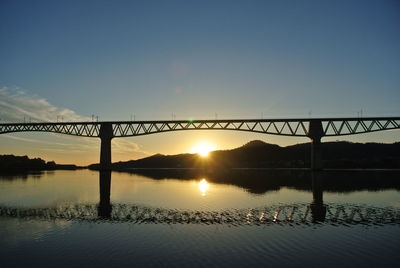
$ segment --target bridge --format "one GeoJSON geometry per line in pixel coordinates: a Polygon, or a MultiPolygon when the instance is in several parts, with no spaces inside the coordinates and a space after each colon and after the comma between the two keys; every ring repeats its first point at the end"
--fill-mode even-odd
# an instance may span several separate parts
{"type": "Polygon", "coordinates": [[[298,137],[307,137],[311,139],[311,169],[317,170],[322,168],[321,141],[323,137],[350,135],[389,130],[400,128],[400,117],[365,117],[361,118],[310,118],[288,119],[240,119],[218,120],[172,120],[150,121],[115,121],[93,122],[58,122],[16,123],[4,123],[0,124],[0,134],[16,132],[28,132],[33,131],[58,133],[77,136],[101,138],[100,161],[100,168],[106,170],[111,168],[111,139],[116,138],[138,136],[165,132],[189,130],[220,130],[243,131],[275,135],[298,137]]]}

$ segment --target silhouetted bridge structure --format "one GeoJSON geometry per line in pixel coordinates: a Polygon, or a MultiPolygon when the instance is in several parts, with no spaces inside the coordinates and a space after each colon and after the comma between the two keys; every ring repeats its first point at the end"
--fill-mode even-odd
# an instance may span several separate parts
{"type": "Polygon", "coordinates": [[[82,122],[57,122],[35,123],[4,123],[0,124],[0,134],[16,132],[27,132],[31,131],[50,132],[77,136],[90,137],[97,137],[101,139],[100,162],[101,169],[111,169],[111,140],[114,138],[138,136],[166,132],[188,130],[224,130],[243,131],[276,135],[298,137],[307,137],[311,139],[311,169],[321,169],[322,167],[320,143],[323,137],[350,135],[395,129],[400,129],[400,117],[364,117],[362,118],[331,118],[275,119],[244,119],[222,120],[194,120],[138,121],[82,122]]]}

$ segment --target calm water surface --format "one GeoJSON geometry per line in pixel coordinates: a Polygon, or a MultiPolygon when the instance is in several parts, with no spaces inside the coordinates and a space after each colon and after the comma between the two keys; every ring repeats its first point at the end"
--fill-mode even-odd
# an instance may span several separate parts
{"type": "Polygon", "coordinates": [[[155,172],[136,171],[143,175],[115,172],[111,173],[81,170],[77,171],[58,171],[24,175],[0,175],[0,262],[1,267],[34,266],[128,266],[235,266],[240,267],[253,265],[272,266],[383,266],[397,266],[400,260],[400,174],[395,172],[329,172],[313,174],[306,172],[237,170],[220,174],[208,173],[159,171],[155,172]]]}

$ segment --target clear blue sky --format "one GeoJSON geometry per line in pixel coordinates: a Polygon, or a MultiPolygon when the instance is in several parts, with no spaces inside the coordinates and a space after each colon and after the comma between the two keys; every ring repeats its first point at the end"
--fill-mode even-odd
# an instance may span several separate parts
{"type": "MultiPolygon", "coordinates": [[[[65,109],[85,118],[95,114],[102,120],[129,120],[132,113],[140,120],[155,119],[171,119],[171,113],[176,114],[176,119],[197,118],[226,118],[286,117],[313,116],[356,116],[360,109],[367,116],[400,114],[400,2],[394,0],[354,1],[169,1],[10,1],[0,0],[0,85],[3,101],[12,99],[16,106],[42,101],[55,110],[50,113],[54,118],[65,109]]],[[[0,120],[14,120],[6,110],[11,107],[2,105],[0,113],[0,120]]],[[[142,145],[152,153],[158,151],[150,145],[163,137],[158,135],[152,142],[145,140],[142,145]]],[[[22,119],[26,112],[13,112],[14,116],[22,119]]],[[[227,134],[215,135],[214,143],[227,134]]],[[[175,152],[164,148],[164,153],[175,152]]],[[[242,145],[231,142],[229,146],[242,145]]]]}

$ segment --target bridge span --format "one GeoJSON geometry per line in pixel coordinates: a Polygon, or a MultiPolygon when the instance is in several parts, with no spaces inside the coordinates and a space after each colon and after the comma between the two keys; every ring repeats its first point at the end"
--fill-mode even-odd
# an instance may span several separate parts
{"type": "Polygon", "coordinates": [[[88,122],[54,122],[4,123],[0,124],[0,134],[19,132],[32,132],[30,131],[48,132],[87,137],[95,137],[101,139],[100,159],[100,168],[106,170],[111,168],[111,139],[116,138],[138,136],[165,132],[189,130],[224,130],[243,131],[275,135],[298,137],[307,137],[311,139],[311,168],[317,170],[322,168],[321,141],[323,137],[350,135],[389,130],[400,128],[400,117],[359,117],[357,118],[309,118],[275,119],[244,119],[212,120],[165,120],[143,121],[120,121],[88,122]]]}

